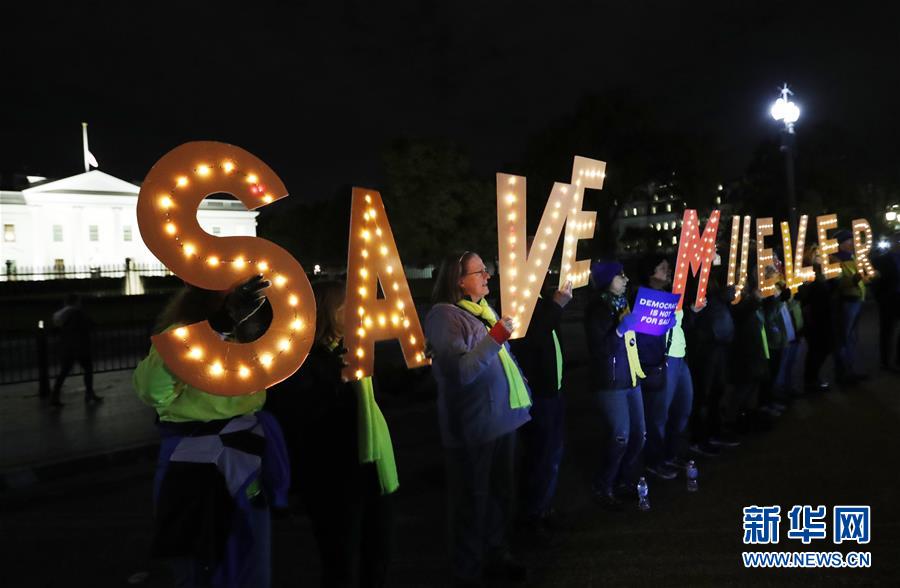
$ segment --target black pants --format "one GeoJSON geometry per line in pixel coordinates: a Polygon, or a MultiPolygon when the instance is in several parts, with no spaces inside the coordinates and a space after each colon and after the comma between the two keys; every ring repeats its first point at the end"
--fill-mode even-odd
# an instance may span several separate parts
{"type": "Polygon", "coordinates": [[[453,574],[459,578],[472,579],[479,577],[485,560],[506,550],[506,533],[513,506],[514,484],[513,469],[515,449],[515,431],[487,443],[471,447],[451,448],[445,449],[448,495],[450,561],[453,574]]]}
{"type": "Polygon", "coordinates": [[[727,386],[727,344],[713,346],[703,347],[692,351],[699,360],[694,362],[692,373],[695,379],[693,401],[693,407],[691,415],[691,440],[695,443],[707,443],[711,437],[721,433],[721,402],[727,386]]]}
{"type": "Polygon", "coordinates": [[[761,407],[769,404],[775,400],[774,388],[780,364],[782,353],[782,349],[778,348],[769,348],[768,370],[768,374],[762,382],[759,389],[759,406],[761,407]]]}
{"type": "Polygon", "coordinates": [[[900,334],[897,330],[897,325],[900,320],[900,308],[896,305],[900,304],[900,294],[888,300],[879,301],[879,340],[880,362],[883,367],[890,367],[894,365],[900,366],[900,334]]]}
{"type": "Polygon", "coordinates": [[[327,479],[310,479],[304,497],[321,557],[323,572],[322,585],[326,587],[348,587],[352,586],[377,587],[386,585],[388,566],[391,558],[393,537],[392,495],[381,496],[374,464],[361,464],[358,469],[358,478],[345,485],[337,481],[338,476],[327,479]]]}
{"type": "Polygon", "coordinates": [[[804,383],[807,388],[815,388],[820,382],[820,372],[827,358],[832,352],[831,338],[821,333],[811,332],[806,335],[807,347],[807,353],[804,366],[804,383]]]}
{"type": "Polygon", "coordinates": [[[93,376],[92,361],[90,356],[71,354],[67,353],[62,356],[61,369],[59,374],[55,382],[51,395],[51,402],[58,402],[60,397],[61,391],[64,381],[71,371],[76,361],[82,366],[85,389],[85,397],[89,398],[94,395],[93,386],[93,376]]]}
{"type": "Polygon", "coordinates": [[[553,397],[534,396],[530,412],[532,419],[521,428],[523,446],[522,469],[522,501],[523,514],[526,518],[533,519],[547,513],[550,509],[555,495],[564,448],[564,437],[565,403],[563,395],[553,397]]]}

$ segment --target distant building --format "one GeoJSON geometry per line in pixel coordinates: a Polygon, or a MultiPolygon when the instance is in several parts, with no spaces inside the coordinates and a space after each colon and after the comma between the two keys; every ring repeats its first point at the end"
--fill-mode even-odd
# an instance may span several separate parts
{"type": "MultiPolygon", "coordinates": [[[[16,191],[0,190],[0,223],[2,227],[0,238],[0,276],[15,274],[21,279],[53,277],[45,272],[64,273],[70,268],[96,268],[104,266],[124,266],[127,257],[139,266],[160,265],[158,261],[141,240],[135,211],[140,187],[98,170],[88,172],[57,180],[34,179],[29,187],[16,191]]],[[[207,198],[201,205],[197,215],[200,226],[208,233],[218,236],[256,236],[257,212],[249,211],[236,199],[207,198]]]]}
{"type": "MultiPolygon", "coordinates": [[[[642,254],[651,251],[673,254],[677,251],[686,203],[684,195],[680,193],[678,184],[672,181],[667,183],[650,182],[640,192],[640,196],[625,203],[620,209],[615,223],[619,250],[625,256],[642,254]]],[[[723,194],[723,187],[720,186],[708,210],[698,210],[699,219],[704,222],[712,208],[724,209],[723,194]]]]}

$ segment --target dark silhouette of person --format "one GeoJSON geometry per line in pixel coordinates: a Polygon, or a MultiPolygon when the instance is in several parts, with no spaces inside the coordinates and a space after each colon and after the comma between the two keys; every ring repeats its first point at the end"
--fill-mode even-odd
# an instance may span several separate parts
{"type": "Polygon", "coordinates": [[[91,331],[94,324],[84,311],[81,304],[81,298],[76,294],[70,294],[66,297],[64,307],[53,314],[54,325],[60,329],[60,345],[61,369],[53,388],[50,401],[51,407],[61,407],[60,395],[63,383],[77,361],[82,366],[85,388],[85,403],[90,404],[102,401],[102,397],[95,394],[93,387],[93,372],[91,352],[91,331]]]}

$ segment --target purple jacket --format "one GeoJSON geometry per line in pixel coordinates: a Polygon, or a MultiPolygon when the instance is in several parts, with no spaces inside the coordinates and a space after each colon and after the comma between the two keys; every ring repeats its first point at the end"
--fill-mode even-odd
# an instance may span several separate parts
{"type": "Polygon", "coordinates": [[[499,357],[500,345],[489,336],[485,324],[473,315],[454,305],[437,303],[428,313],[424,328],[426,339],[433,352],[432,371],[438,386],[437,406],[442,442],[445,447],[474,446],[488,442],[515,430],[530,419],[529,408],[511,409],[508,382],[499,357]]]}

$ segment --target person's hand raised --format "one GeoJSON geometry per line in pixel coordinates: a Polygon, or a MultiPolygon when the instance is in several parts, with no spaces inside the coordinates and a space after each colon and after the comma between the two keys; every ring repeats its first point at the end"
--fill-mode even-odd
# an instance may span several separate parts
{"type": "Polygon", "coordinates": [[[256,312],[265,303],[265,295],[262,291],[272,284],[268,281],[263,279],[263,274],[257,274],[237,286],[226,295],[225,304],[225,310],[235,325],[241,324],[256,312]]]}
{"type": "Polygon", "coordinates": [[[554,293],[553,300],[556,304],[563,308],[573,299],[573,285],[571,280],[568,280],[561,288],[554,293]]]}

